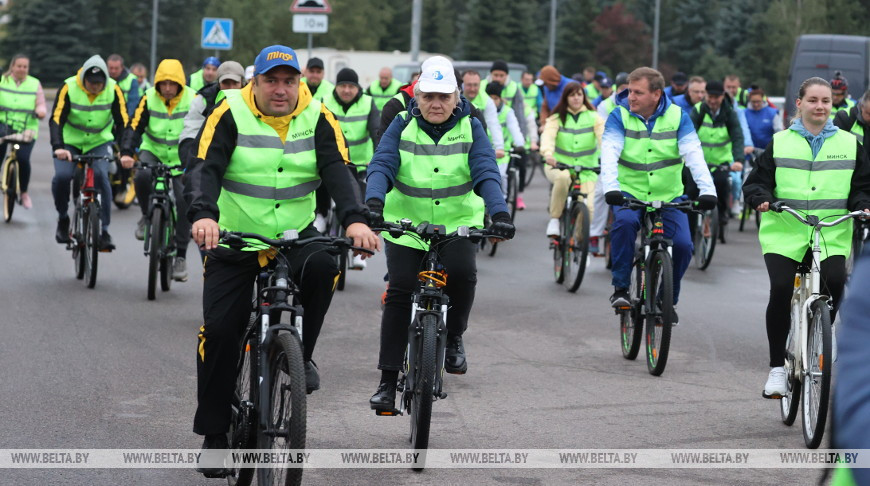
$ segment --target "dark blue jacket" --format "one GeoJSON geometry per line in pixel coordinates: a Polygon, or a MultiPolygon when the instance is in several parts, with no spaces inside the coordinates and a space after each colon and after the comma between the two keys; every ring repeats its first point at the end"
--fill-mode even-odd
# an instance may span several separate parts
{"type": "MultiPolygon", "coordinates": [[[[420,128],[430,136],[437,145],[441,137],[448,132],[464,117],[470,116],[470,103],[461,96],[458,115],[454,113],[447,121],[439,125],[432,125],[422,118],[415,97],[409,100],[407,113],[403,116],[396,116],[382,137],[372,159],[367,168],[367,185],[365,197],[366,201],[373,198],[384,201],[387,192],[391,190],[400,166],[399,142],[402,132],[410,121],[411,115],[415,117],[420,128]]],[[[475,193],[483,199],[490,215],[509,211],[501,190],[501,176],[495,158],[495,152],[484,129],[477,119],[471,117],[472,143],[468,158],[472,181],[475,193]]]]}
{"type": "Polygon", "coordinates": [[[774,119],[779,115],[778,109],[766,105],[760,110],[753,110],[751,107],[744,110],[746,119],[752,138],[753,143],[756,148],[766,148],[772,139],[774,133],[773,124],[774,119]]]}
{"type": "Polygon", "coordinates": [[[692,110],[693,106],[689,102],[685,94],[681,94],[673,97],[672,102],[681,108],[682,108],[685,113],[690,114],[692,110]]]}
{"type": "MultiPolygon", "coordinates": [[[[851,278],[849,295],[842,305],[840,310],[841,322],[838,326],[838,360],[836,364],[837,374],[833,397],[833,448],[854,449],[870,449],[870,379],[870,359],[868,359],[868,345],[870,345],[870,302],[865,291],[870,287],[870,255],[865,251],[863,256],[858,259],[851,278]]],[[[870,484],[870,469],[859,469],[853,468],[852,471],[856,484],[870,484]]]]}

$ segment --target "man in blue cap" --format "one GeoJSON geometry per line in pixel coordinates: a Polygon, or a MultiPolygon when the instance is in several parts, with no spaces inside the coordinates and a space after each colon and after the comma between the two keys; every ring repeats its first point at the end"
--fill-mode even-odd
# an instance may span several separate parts
{"type": "MultiPolygon", "coordinates": [[[[191,202],[187,213],[195,242],[208,252],[204,262],[203,318],[197,351],[198,403],[193,432],[205,436],[203,451],[226,449],[241,336],[250,316],[251,298],[255,278],[270,261],[270,255],[253,249],[242,251],[218,245],[220,230],[256,233],[271,238],[280,238],[285,230],[296,230],[302,239],[321,235],[314,227],[315,190],[323,181],[335,200],[338,217],[356,246],[379,251],[380,241],[367,225],[368,211],[362,203],[360,188],[348,167],[348,152],[340,127],[333,114],[300,83],[300,71],[295,51],[286,46],[276,45],[264,48],[256,58],[253,81],[241,90],[225,90],[225,99],[216,104],[196,139],[197,153],[186,190],[191,202]]],[[[335,280],[339,271],[334,257],[323,244],[313,244],[286,252],[294,281],[300,288],[299,300],[305,311],[303,323],[303,354],[308,394],[320,387],[318,370],[310,359],[333,294],[335,280]]],[[[210,477],[226,474],[218,464],[198,466],[198,471],[210,477]]]]}
{"type": "Polygon", "coordinates": [[[187,86],[191,88],[194,92],[198,92],[205,87],[209,86],[217,82],[217,71],[221,63],[217,57],[211,56],[205,59],[201,69],[191,74],[188,80],[187,86]]]}

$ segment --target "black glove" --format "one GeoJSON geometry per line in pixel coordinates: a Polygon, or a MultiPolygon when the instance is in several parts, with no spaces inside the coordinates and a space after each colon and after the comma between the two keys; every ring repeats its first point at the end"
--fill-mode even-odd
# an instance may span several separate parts
{"type": "Polygon", "coordinates": [[[624,204],[625,200],[624,196],[621,191],[610,191],[605,194],[605,200],[608,205],[617,206],[621,206],[624,204]]]}
{"type": "Polygon", "coordinates": [[[384,202],[376,198],[372,198],[366,201],[366,205],[368,208],[368,225],[375,227],[382,226],[384,222],[383,215],[384,202]]]}
{"type": "Polygon", "coordinates": [[[518,155],[524,155],[526,152],[524,147],[519,146],[515,146],[514,148],[513,146],[513,152],[518,155]]]}
{"type": "Polygon", "coordinates": [[[716,208],[718,203],[718,198],[714,195],[705,194],[699,197],[696,202],[698,209],[703,210],[711,210],[716,208]]]}
{"type": "Polygon", "coordinates": [[[489,229],[494,235],[494,236],[505,239],[510,239],[514,237],[515,233],[515,227],[511,220],[509,212],[499,212],[491,216],[492,223],[489,229]]]}

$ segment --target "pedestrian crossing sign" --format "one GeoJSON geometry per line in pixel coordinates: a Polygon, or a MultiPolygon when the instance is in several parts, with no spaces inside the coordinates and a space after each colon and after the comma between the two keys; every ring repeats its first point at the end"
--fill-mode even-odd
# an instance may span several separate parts
{"type": "Polygon", "coordinates": [[[233,26],[233,19],[221,18],[202,18],[202,29],[201,46],[203,49],[224,50],[228,50],[232,49],[233,26]]]}

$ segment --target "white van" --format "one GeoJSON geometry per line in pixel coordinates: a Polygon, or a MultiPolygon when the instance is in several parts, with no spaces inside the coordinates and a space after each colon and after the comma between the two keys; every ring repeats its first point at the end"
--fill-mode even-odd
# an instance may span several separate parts
{"type": "Polygon", "coordinates": [[[817,76],[830,81],[838,70],[849,81],[849,93],[856,101],[870,85],[870,37],[820,34],[801,35],[796,42],[786,87],[785,120],[789,120],[794,113],[796,99],[801,83],[810,77],[817,76]]]}

